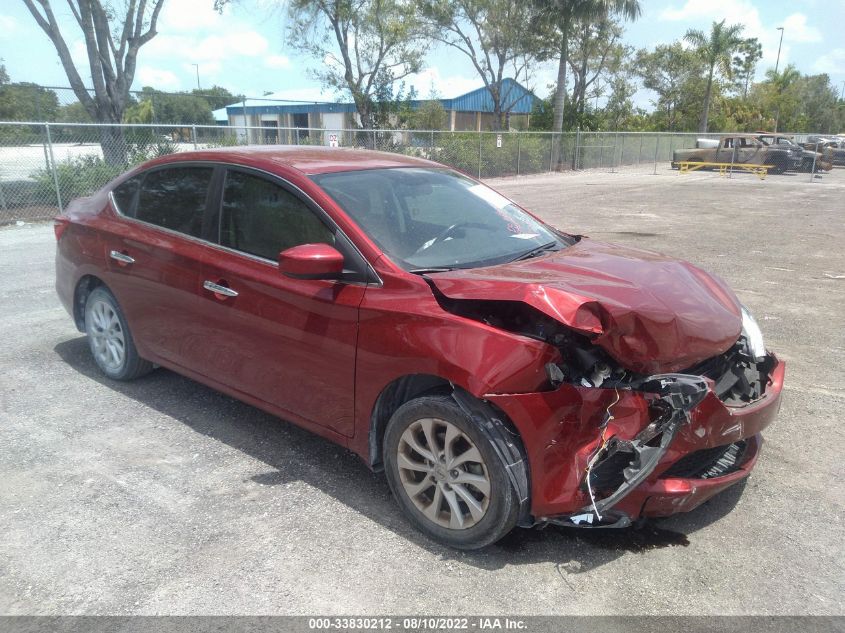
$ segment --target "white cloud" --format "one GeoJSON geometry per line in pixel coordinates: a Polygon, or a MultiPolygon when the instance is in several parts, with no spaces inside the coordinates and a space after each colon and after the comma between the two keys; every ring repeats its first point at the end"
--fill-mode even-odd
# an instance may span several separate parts
{"type": "Polygon", "coordinates": [[[725,19],[727,24],[743,24],[743,37],[756,37],[763,45],[763,56],[760,70],[775,66],[781,36],[776,27],[784,26],[783,44],[780,56],[781,67],[788,62],[791,49],[788,42],[818,42],[822,40],[822,35],[818,29],[807,24],[807,15],[795,12],[779,23],[764,24],[758,10],[750,0],[688,0],[681,6],[670,5],[659,16],[660,20],[689,22],[691,26],[701,29],[706,33],[709,29],[709,21],[720,21],[725,19]]]}
{"type": "Polygon", "coordinates": [[[796,13],[789,16],[783,21],[784,33],[784,40],[788,41],[803,42],[819,42],[823,39],[820,31],[814,27],[807,26],[807,16],[800,13],[796,13]]]}
{"type": "Polygon", "coordinates": [[[428,68],[418,73],[408,76],[405,80],[406,86],[413,86],[419,98],[424,99],[428,97],[433,86],[441,98],[451,98],[462,95],[483,85],[480,77],[475,76],[469,77],[457,75],[442,76],[438,68],[428,68]]]}
{"type": "Polygon", "coordinates": [[[14,17],[0,14],[0,31],[6,35],[10,34],[17,30],[18,26],[19,26],[17,21],[14,17]]]}
{"type": "Polygon", "coordinates": [[[836,48],[821,56],[817,59],[814,65],[814,70],[821,73],[836,74],[841,74],[845,69],[845,48],[836,48]]]}
{"type": "Polygon", "coordinates": [[[291,64],[290,60],[287,56],[281,55],[270,55],[264,59],[264,64],[267,68],[276,69],[285,69],[289,68],[291,64]]]}
{"type": "Polygon", "coordinates": [[[178,77],[171,71],[147,66],[143,66],[138,69],[138,78],[142,86],[149,86],[161,90],[168,90],[178,88],[180,84],[178,77]]]}
{"type": "Polygon", "coordinates": [[[163,34],[156,37],[145,47],[144,52],[147,57],[170,60],[177,58],[194,63],[203,63],[229,61],[238,56],[257,57],[266,54],[269,48],[267,40],[258,32],[251,30],[241,30],[219,35],[209,35],[205,37],[182,35],[169,35],[163,34]]]}
{"type": "Polygon", "coordinates": [[[162,11],[158,30],[165,33],[178,32],[195,32],[199,30],[218,27],[222,29],[227,23],[231,24],[231,19],[228,15],[228,4],[224,8],[223,15],[214,10],[212,1],[207,2],[194,0],[168,0],[162,11]]]}

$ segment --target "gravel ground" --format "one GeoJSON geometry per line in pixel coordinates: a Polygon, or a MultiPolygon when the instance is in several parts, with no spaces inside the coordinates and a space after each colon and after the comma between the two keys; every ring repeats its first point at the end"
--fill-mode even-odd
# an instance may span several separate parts
{"type": "Polygon", "coordinates": [[[661,171],[660,177],[630,172],[550,175],[493,181],[493,185],[565,230],[681,256],[726,278],[762,324],[769,346],[789,362],[783,407],[752,478],[693,512],[661,521],[642,531],[520,530],[484,552],[460,553],[430,543],[409,527],[392,501],[386,483],[345,450],[164,369],[128,385],[110,382],[96,372],[85,342],[53,294],[53,228],[40,224],[0,229],[0,272],[3,277],[0,362],[0,614],[349,614],[408,613],[461,614],[842,614],[844,499],[841,406],[845,405],[845,220],[845,169],[809,184],[807,176],[721,178],[712,174],[675,175],[661,171]]]}

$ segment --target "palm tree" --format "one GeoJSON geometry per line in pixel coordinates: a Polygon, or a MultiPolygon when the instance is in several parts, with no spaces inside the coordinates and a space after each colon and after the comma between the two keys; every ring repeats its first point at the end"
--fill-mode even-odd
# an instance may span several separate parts
{"type": "Polygon", "coordinates": [[[732,71],[731,65],[733,52],[743,43],[740,37],[744,25],[738,24],[725,26],[726,19],[719,22],[713,22],[709,35],[705,35],[701,30],[689,29],[683,38],[695,47],[697,52],[705,63],[709,71],[699,129],[700,132],[707,132],[709,112],[714,75],[717,68],[726,77],[731,77],[732,71]]]}
{"type": "Polygon", "coordinates": [[[781,107],[782,95],[791,85],[801,78],[801,74],[793,64],[789,64],[779,73],[773,69],[766,72],[766,76],[767,82],[774,88],[776,107],[776,113],[774,131],[778,131],[779,118],[781,107]]]}
{"type": "Polygon", "coordinates": [[[642,13],[639,0],[534,0],[544,18],[552,21],[555,28],[555,55],[558,59],[557,83],[553,101],[554,110],[553,121],[553,132],[562,132],[566,92],[566,77],[569,55],[569,39],[572,26],[577,20],[594,20],[609,14],[619,15],[626,19],[635,20],[642,13]]]}

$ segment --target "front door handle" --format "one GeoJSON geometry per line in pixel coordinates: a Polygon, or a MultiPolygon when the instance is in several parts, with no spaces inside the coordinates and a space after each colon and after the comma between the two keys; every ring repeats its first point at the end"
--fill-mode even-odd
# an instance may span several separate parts
{"type": "Polygon", "coordinates": [[[228,297],[238,297],[238,292],[230,288],[211,281],[206,279],[203,284],[204,288],[218,295],[222,295],[228,297]]]}
{"type": "Polygon", "coordinates": [[[134,258],[124,253],[120,252],[116,250],[110,250],[109,257],[123,264],[132,264],[135,262],[134,258]]]}

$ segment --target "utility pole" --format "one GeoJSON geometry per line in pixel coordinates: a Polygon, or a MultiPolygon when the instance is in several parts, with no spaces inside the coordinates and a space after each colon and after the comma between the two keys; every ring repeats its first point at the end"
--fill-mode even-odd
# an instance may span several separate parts
{"type": "MultiPolygon", "coordinates": [[[[784,27],[777,27],[777,30],[781,31],[775,69],[775,81],[779,80],[777,76],[778,72],[779,61],[784,32],[784,27]]],[[[780,88],[778,83],[778,99],[775,122],[774,131],[777,132],[779,122],[780,100],[780,88]]]]}
{"type": "Polygon", "coordinates": [[[194,63],[195,64],[190,64],[195,67],[196,72],[197,86],[197,91],[201,91],[200,81],[198,64],[194,63]]]}

